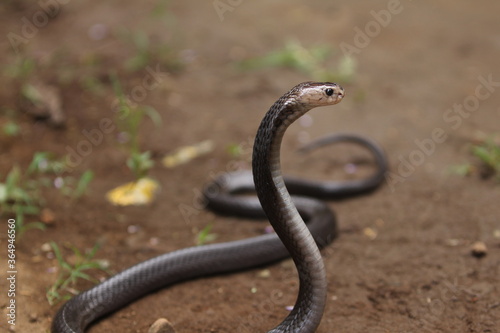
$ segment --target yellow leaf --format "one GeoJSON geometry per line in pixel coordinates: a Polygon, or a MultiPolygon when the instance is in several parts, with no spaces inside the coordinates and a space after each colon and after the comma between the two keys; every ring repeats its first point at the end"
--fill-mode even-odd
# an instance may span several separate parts
{"type": "Polygon", "coordinates": [[[155,181],[149,178],[142,178],[134,182],[127,183],[123,185],[117,187],[109,191],[106,195],[107,200],[113,204],[122,206],[133,205],[142,205],[150,203],[154,198],[155,193],[156,193],[160,185],[155,181]]]}

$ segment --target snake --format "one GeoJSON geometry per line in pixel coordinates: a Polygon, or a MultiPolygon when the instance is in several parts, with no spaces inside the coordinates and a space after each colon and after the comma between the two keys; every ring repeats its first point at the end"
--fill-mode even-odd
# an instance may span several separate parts
{"type": "Polygon", "coordinates": [[[269,264],[291,256],[294,262],[299,276],[299,290],[295,305],[286,318],[267,333],[311,333],[316,331],[324,312],[327,294],[327,281],[325,268],[320,249],[328,245],[338,234],[336,216],[326,203],[313,197],[323,198],[327,197],[340,198],[370,192],[382,182],[387,165],[383,151],[372,141],[355,135],[343,134],[326,137],[304,147],[302,151],[310,151],[328,143],[351,142],[367,147],[375,157],[378,169],[374,175],[363,180],[322,182],[282,176],[280,164],[280,152],[282,139],[288,126],[305,113],[316,107],[338,104],[345,95],[344,89],[336,83],[324,82],[304,82],[295,86],[276,101],[265,115],[256,134],[252,158],[252,172],[231,172],[207,185],[203,191],[209,209],[226,214],[233,214],[255,218],[267,217],[275,232],[254,237],[221,243],[215,243],[185,248],[157,256],[130,267],[68,300],[57,312],[52,323],[52,333],[82,333],[95,321],[158,289],[195,278],[243,270],[269,264]],[[258,197],[239,194],[247,191],[255,191],[258,197]]]}

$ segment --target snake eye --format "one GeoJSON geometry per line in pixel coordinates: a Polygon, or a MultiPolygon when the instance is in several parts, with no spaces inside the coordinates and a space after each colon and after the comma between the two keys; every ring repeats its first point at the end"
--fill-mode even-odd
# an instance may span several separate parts
{"type": "Polygon", "coordinates": [[[326,90],[325,88],[325,92],[327,96],[332,96],[334,91],[333,90],[332,88],[327,88],[326,90]]]}

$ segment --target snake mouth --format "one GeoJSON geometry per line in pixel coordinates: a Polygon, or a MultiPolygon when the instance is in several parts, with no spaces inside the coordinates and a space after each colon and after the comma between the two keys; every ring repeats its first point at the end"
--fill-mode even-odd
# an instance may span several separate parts
{"type": "Polygon", "coordinates": [[[338,103],[343,99],[345,95],[345,91],[341,88],[337,94],[336,103],[338,103]]]}
{"type": "Polygon", "coordinates": [[[338,87],[339,89],[338,94],[338,98],[343,99],[341,98],[345,97],[345,91],[343,87],[339,86],[338,87]]]}

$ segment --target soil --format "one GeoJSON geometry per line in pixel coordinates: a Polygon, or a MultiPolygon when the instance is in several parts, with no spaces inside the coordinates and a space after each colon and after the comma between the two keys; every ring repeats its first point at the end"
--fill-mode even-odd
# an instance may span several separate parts
{"type": "MultiPolygon", "coordinates": [[[[4,110],[13,109],[22,134],[14,137],[1,136],[0,174],[4,177],[15,163],[25,171],[36,151],[49,151],[61,156],[84,145],[91,151],[73,161],[75,178],[89,168],[96,174],[86,196],[72,201],[55,189],[44,190],[45,206],[56,216],[45,231],[30,230],[17,240],[16,325],[9,328],[5,276],[2,283],[0,331],[49,332],[52,319],[62,302],[50,307],[44,294],[57,278],[57,263],[50,251],[44,252],[44,244],[51,242],[89,250],[98,241],[104,242],[95,258],[107,260],[113,273],[159,254],[194,245],[196,234],[211,222],[218,242],[260,235],[267,224],[230,217],[221,217],[201,208],[198,191],[217,174],[239,167],[249,168],[251,141],[265,110],[292,85],[315,78],[294,69],[277,67],[243,71],[234,66],[235,61],[263,55],[281,48],[291,37],[306,47],[326,44],[339,51],[330,59],[333,65],[342,57],[342,51],[351,52],[358,66],[350,81],[340,81],[348,95],[339,105],[310,112],[312,123],[300,122],[291,126],[283,143],[285,173],[318,179],[342,179],[364,175],[371,166],[360,163],[354,176],[346,171],[345,164],[366,159],[366,153],[354,147],[329,147],[306,158],[293,152],[304,142],[334,132],[350,132],[373,138],[385,149],[392,169],[380,189],[368,195],[330,204],[338,216],[340,235],[323,253],[329,280],[328,304],[318,332],[500,332],[500,185],[492,178],[464,177],[449,171],[454,166],[477,162],[469,151],[473,141],[499,132],[500,117],[499,20],[500,2],[491,0],[479,6],[469,1],[385,1],[355,2],[245,1],[184,2],[115,0],[98,3],[75,1],[52,1],[59,15],[43,20],[41,2],[6,1],[0,6],[2,63],[4,71],[21,58],[35,59],[36,67],[27,77],[2,75],[0,97],[4,110]],[[106,202],[105,192],[134,178],[125,165],[127,156],[116,141],[118,130],[101,131],[102,143],[86,145],[84,132],[100,128],[103,119],[115,119],[113,90],[108,75],[114,71],[119,76],[126,92],[142,105],[150,105],[160,113],[163,123],[159,128],[146,119],[140,129],[140,149],[152,151],[156,164],[150,174],[163,188],[152,205],[144,207],[115,207],[106,202]],[[36,79],[59,88],[66,124],[60,129],[20,111],[19,90],[23,82],[36,79]],[[213,152],[174,169],[162,168],[160,158],[175,149],[209,139],[216,144],[213,152]],[[136,71],[126,70],[126,63],[139,51],[124,37],[141,31],[150,37],[149,58],[136,71]],[[487,254],[480,258],[471,254],[471,245],[479,240],[487,246],[487,254]],[[237,159],[227,153],[227,146],[236,144],[246,148],[237,159]],[[23,37],[12,45],[9,33],[23,37]],[[137,87],[147,84],[149,89],[141,96],[137,87]],[[150,71],[162,72],[152,84],[150,71]],[[88,77],[96,79],[97,85],[86,85],[88,77]],[[37,19],[38,28],[27,27],[37,19]]],[[[266,267],[182,283],[149,295],[93,325],[88,332],[145,332],[158,317],[168,318],[179,332],[265,332],[285,317],[297,294],[298,283],[290,260],[266,267]]],[[[93,284],[81,279],[73,288],[84,290],[93,284]]],[[[2,254],[7,246],[7,237],[1,233],[2,254]]],[[[91,271],[94,278],[106,278],[106,273],[91,271]]],[[[8,116],[3,112],[0,121],[6,124],[8,116]]],[[[2,258],[2,277],[7,270],[2,258]]]]}

